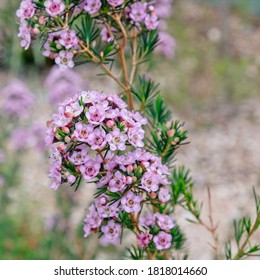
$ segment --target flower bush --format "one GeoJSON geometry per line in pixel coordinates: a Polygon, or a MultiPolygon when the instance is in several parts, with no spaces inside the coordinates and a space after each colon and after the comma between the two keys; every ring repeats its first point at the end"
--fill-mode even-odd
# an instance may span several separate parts
{"type": "MultiPolygon", "coordinates": [[[[51,162],[49,176],[51,180],[51,188],[57,190],[64,182],[78,190],[82,180],[95,183],[96,189],[92,203],[84,220],[84,236],[88,237],[92,233],[98,233],[100,242],[105,245],[119,245],[125,235],[126,230],[130,231],[136,239],[137,246],[133,245],[128,250],[132,259],[174,259],[173,252],[182,248],[185,238],[174,215],[175,206],[180,205],[189,211],[198,223],[205,226],[212,234],[216,245],[214,250],[218,253],[218,239],[213,221],[209,227],[200,219],[201,208],[198,202],[194,199],[192,190],[193,184],[188,172],[183,168],[175,168],[174,163],[177,148],[184,144],[187,137],[187,132],[179,121],[172,121],[172,117],[158,90],[158,85],[144,75],[139,74],[139,66],[148,60],[154,50],[160,51],[169,57],[174,54],[175,41],[164,31],[166,24],[158,18],[169,18],[171,1],[71,0],[23,0],[17,12],[20,21],[19,36],[21,40],[21,46],[28,49],[33,39],[40,39],[44,50],[43,55],[53,60],[61,70],[71,71],[74,66],[91,62],[97,66],[116,83],[118,92],[107,94],[96,91],[81,91],[61,103],[49,122],[45,140],[51,151],[51,162]],[[121,70],[118,75],[114,70],[121,70]]],[[[252,229],[248,231],[249,238],[260,224],[258,219],[252,229]]],[[[240,248],[236,257],[244,254],[246,243],[240,248]]],[[[260,200],[257,196],[256,203],[259,209],[260,200]]]]}

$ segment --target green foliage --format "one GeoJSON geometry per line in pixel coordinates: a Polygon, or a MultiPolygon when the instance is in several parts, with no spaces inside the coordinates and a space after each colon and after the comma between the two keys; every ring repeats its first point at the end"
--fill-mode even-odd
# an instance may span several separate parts
{"type": "Polygon", "coordinates": [[[140,260],[144,259],[144,252],[143,248],[137,247],[136,247],[132,245],[132,248],[127,248],[127,250],[129,253],[131,259],[136,260],[140,260]]]}
{"type": "MultiPolygon", "coordinates": [[[[172,204],[175,205],[179,205],[184,208],[184,209],[189,211],[194,215],[196,219],[200,219],[201,211],[202,207],[202,203],[198,203],[200,202],[194,198],[193,192],[193,188],[194,184],[192,179],[189,173],[189,170],[186,170],[184,166],[182,166],[178,168],[176,167],[173,172],[172,177],[171,185],[172,191],[172,204]]],[[[190,222],[196,222],[194,221],[190,220],[192,221],[190,222]]]]}

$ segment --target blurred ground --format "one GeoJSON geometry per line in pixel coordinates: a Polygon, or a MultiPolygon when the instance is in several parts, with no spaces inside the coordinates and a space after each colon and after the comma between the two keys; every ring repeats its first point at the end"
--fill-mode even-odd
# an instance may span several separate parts
{"type": "MultiPolygon", "coordinates": [[[[156,57],[150,65],[151,75],[160,82],[165,98],[172,108],[174,118],[185,122],[185,128],[189,130],[189,138],[190,144],[181,148],[176,156],[176,165],[185,164],[190,170],[195,183],[195,196],[204,203],[203,217],[207,221],[207,202],[206,187],[210,186],[212,194],[213,214],[215,221],[219,222],[219,234],[221,241],[225,242],[232,236],[232,219],[254,213],[252,185],[260,192],[260,149],[259,145],[260,133],[260,97],[259,93],[260,83],[260,19],[232,8],[229,15],[228,40],[223,40],[223,16],[220,9],[208,5],[203,1],[191,0],[179,1],[175,0],[173,17],[170,21],[171,32],[175,37],[177,44],[176,56],[172,61],[156,57]]],[[[68,198],[65,189],[58,198],[48,186],[47,172],[48,164],[45,159],[31,151],[22,155],[23,166],[19,171],[21,185],[8,193],[13,202],[7,210],[15,216],[20,210],[24,219],[20,221],[18,234],[0,241],[0,259],[2,254],[8,258],[88,258],[111,258],[110,248],[96,255],[95,239],[87,241],[83,239],[81,225],[88,199],[91,195],[91,187],[84,186],[75,199],[68,198]],[[46,235],[55,234],[56,227],[50,226],[51,218],[57,214],[57,200],[64,198],[71,201],[65,210],[71,213],[61,219],[59,226],[65,231],[52,240],[46,235]],[[59,243],[59,238],[68,239],[75,245],[72,250],[60,250],[64,243],[59,243]],[[33,249],[46,247],[49,251],[38,255],[27,252],[33,249]],[[50,232],[37,223],[37,219],[46,219],[50,232]],[[33,228],[27,228],[29,218],[35,222],[33,228]],[[20,238],[22,234],[28,237],[27,244],[20,238]],[[20,205],[17,211],[16,204],[20,205]],[[36,239],[40,236],[42,241],[36,239]]],[[[210,234],[199,226],[188,223],[185,219],[192,218],[180,210],[176,218],[183,227],[187,236],[190,259],[212,259],[212,250],[207,243],[212,241],[210,234]]],[[[86,71],[81,68],[79,70],[86,79],[91,81],[88,86],[94,89],[101,89],[105,86],[111,91],[112,84],[103,81],[104,85],[90,78],[95,67],[86,71]]],[[[29,73],[29,84],[35,88],[40,105],[43,98],[42,83],[34,80],[36,73],[29,73]]],[[[37,113],[44,121],[51,113],[51,109],[43,106],[37,113]]],[[[3,69],[0,78],[0,86],[6,84],[7,76],[3,69]]],[[[0,237],[3,238],[5,231],[0,228],[0,237]]],[[[260,234],[254,238],[260,241],[260,234]]]]}

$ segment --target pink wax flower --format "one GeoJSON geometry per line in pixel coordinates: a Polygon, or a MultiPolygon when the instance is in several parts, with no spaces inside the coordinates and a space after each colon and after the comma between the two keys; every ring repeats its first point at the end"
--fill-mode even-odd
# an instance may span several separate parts
{"type": "Polygon", "coordinates": [[[141,206],[140,204],[142,200],[142,197],[139,195],[135,195],[133,192],[129,191],[126,195],[122,197],[121,201],[122,207],[122,209],[128,213],[132,213],[133,212],[135,213],[140,211],[141,210],[141,206]]]}
{"type": "Polygon", "coordinates": [[[72,139],[82,142],[88,142],[89,137],[93,131],[94,129],[93,125],[91,124],[84,124],[81,122],[79,122],[75,124],[75,129],[72,135],[72,139]]]}
{"type": "Polygon", "coordinates": [[[65,114],[69,115],[71,113],[72,116],[75,117],[79,116],[82,112],[83,112],[84,108],[83,106],[79,104],[78,99],[76,102],[72,102],[68,105],[65,108],[65,114]]]}
{"type": "Polygon", "coordinates": [[[66,126],[71,122],[72,118],[72,116],[67,116],[65,113],[65,111],[63,107],[59,107],[58,110],[58,114],[54,114],[53,117],[54,123],[56,127],[62,127],[66,126]]]}
{"type": "Polygon", "coordinates": [[[73,53],[69,52],[66,52],[62,50],[62,51],[59,52],[59,55],[55,58],[55,62],[60,68],[60,69],[64,71],[65,70],[68,68],[73,68],[74,66],[73,57],[73,53]]]}
{"type": "Polygon", "coordinates": [[[159,21],[157,16],[155,15],[147,15],[145,18],[145,25],[148,30],[152,30],[156,29],[159,25],[159,21]]]}
{"type": "Polygon", "coordinates": [[[139,222],[141,226],[145,227],[149,227],[154,225],[155,223],[155,217],[153,213],[152,212],[148,212],[145,216],[141,217],[140,216],[139,222]]]}
{"type": "Polygon", "coordinates": [[[101,37],[101,40],[108,43],[112,41],[113,41],[114,37],[113,35],[109,33],[107,28],[106,27],[102,28],[102,29],[100,33],[101,37]]]}
{"type": "Polygon", "coordinates": [[[85,180],[90,180],[94,178],[98,175],[100,168],[100,163],[96,161],[93,159],[89,159],[85,164],[80,166],[80,171],[82,174],[85,180]]]}
{"type": "Polygon", "coordinates": [[[168,202],[171,198],[171,194],[169,189],[165,187],[161,187],[159,191],[158,198],[159,198],[159,202],[164,203],[168,202]]]}
{"type": "Polygon", "coordinates": [[[55,190],[57,190],[61,184],[62,182],[62,177],[60,171],[54,168],[51,168],[49,173],[49,177],[51,180],[51,188],[55,190]]]}
{"type": "Polygon", "coordinates": [[[67,49],[71,49],[72,48],[77,49],[78,47],[79,40],[76,34],[75,30],[64,30],[61,34],[60,36],[59,43],[67,49]]]}
{"type": "Polygon", "coordinates": [[[99,0],[84,0],[86,1],[82,1],[84,2],[80,4],[80,8],[81,7],[90,14],[94,14],[98,12],[102,5],[102,2],[99,0]]]}
{"type": "Polygon", "coordinates": [[[165,250],[170,248],[171,246],[172,237],[171,235],[166,233],[162,231],[160,233],[155,236],[154,236],[153,240],[155,244],[157,249],[160,250],[165,250]]]}
{"type": "Polygon", "coordinates": [[[82,101],[84,104],[88,104],[93,102],[98,99],[99,99],[99,93],[95,91],[85,91],[81,92],[81,93],[79,97],[79,99],[82,99],[82,101]]]}
{"type": "Polygon", "coordinates": [[[100,150],[104,148],[107,142],[106,138],[106,134],[104,130],[96,128],[89,136],[88,139],[88,143],[91,147],[91,149],[96,150],[100,150]]]}
{"type": "Polygon", "coordinates": [[[26,50],[28,50],[31,44],[31,29],[28,25],[27,21],[21,19],[19,28],[19,32],[17,36],[20,38],[21,38],[20,45],[20,46],[26,50]]]}
{"type": "Polygon", "coordinates": [[[138,128],[134,127],[135,128],[130,128],[128,132],[128,138],[129,144],[130,142],[133,146],[138,147],[143,147],[144,145],[144,143],[142,141],[144,137],[144,133],[145,133],[143,129],[138,128]]]}
{"type": "Polygon", "coordinates": [[[22,18],[32,18],[34,16],[35,12],[35,7],[32,1],[30,0],[23,0],[20,5],[19,9],[16,12],[17,17],[22,18]]]}
{"type": "Polygon", "coordinates": [[[149,244],[152,238],[150,234],[148,232],[144,232],[144,233],[137,234],[138,246],[142,248],[146,248],[149,244]]]}
{"type": "Polygon", "coordinates": [[[107,1],[111,6],[116,7],[122,5],[124,2],[124,0],[107,0],[107,1]]]}
{"type": "Polygon", "coordinates": [[[106,109],[101,105],[95,105],[97,106],[92,106],[90,107],[88,112],[86,112],[86,117],[87,117],[89,122],[93,124],[99,124],[104,120],[106,115],[105,116],[106,109]]]}
{"type": "Polygon", "coordinates": [[[116,245],[118,245],[119,244],[121,231],[122,230],[120,224],[119,224],[112,220],[110,220],[107,224],[107,225],[101,227],[101,231],[105,234],[101,237],[101,242],[105,245],[111,244],[116,245]]]}
{"type": "Polygon", "coordinates": [[[76,177],[73,175],[69,175],[67,178],[68,183],[72,184],[76,181],[76,177]]]}
{"type": "Polygon", "coordinates": [[[147,7],[147,3],[138,2],[134,2],[136,3],[131,4],[130,9],[131,9],[129,15],[129,16],[133,21],[137,23],[138,22],[142,22],[145,18],[147,14],[146,11],[147,7]]]}
{"type": "Polygon", "coordinates": [[[77,150],[73,151],[73,152],[69,157],[70,162],[71,162],[76,165],[82,165],[86,163],[90,158],[88,154],[88,149],[86,148],[81,149],[83,150],[77,150]]]}
{"type": "Polygon", "coordinates": [[[51,147],[51,152],[50,157],[51,161],[51,165],[55,167],[56,168],[60,168],[62,161],[62,157],[58,149],[53,145],[51,147]]]}
{"type": "Polygon", "coordinates": [[[168,231],[173,228],[175,227],[175,225],[172,217],[168,216],[168,215],[156,213],[155,215],[157,223],[160,228],[161,229],[167,231],[168,231]]]}
{"type": "Polygon", "coordinates": [[[45,7],[48,14],[54,17],[55,16],[61,14],[65,9],[65,5],[62,0],[48,0],[44,2],[45,7]]]}
{"type": "Polygon", "coordinates": [[[100,197],[94,200],[94,203],[99,214],[101,218],[116,218],[118,215],[119,208],[118,207],[118,203],[113,203],[115,204],[110,205],[108,198],[109,197],[105,195],[101,195],[100,197]]]}
{"type": "Polygon", "coordinates": [[[107,185],[112,177],[112,173],[111,172],[107,172],[106,176],[101,177],[98,183],[97,182],[97,187],[101,187],[107,185]]]}
{"type": "Polygon", "coordinates": [[[112,192],[123,192],[125,190],[126,184],[126,178],[120,171],[116,171],[114,174],[113,178],[109,181],[109,190],[112,192]]]}
{"type": "Polygon", "coordinates": [[[89,213],[88,214],[84,220],[84,237],[88,237],[92,230],[96,230],[101,224],[103,220],[99,215],[94,205],[91,205],[89,209],[89,213]]]}
{"type": "Polygon", "coordinates": [[[139,187],[149,192],[156,192],[159,188],[159,183],[158,176],[155,174],[148,172],[146,172],[143,176],[141,181],[142,185],[139,187]]]}
{"type": "Polygon", "coordinates": [[[120,131],[118,128],[115,128],[114,130],[109,133],[106,137],[112,151],[119,150],[123,151],[124,149],[125,151],[126,147],[125,142],[126,142],[128,138],[126,134],[121,132],[120,131]]]}

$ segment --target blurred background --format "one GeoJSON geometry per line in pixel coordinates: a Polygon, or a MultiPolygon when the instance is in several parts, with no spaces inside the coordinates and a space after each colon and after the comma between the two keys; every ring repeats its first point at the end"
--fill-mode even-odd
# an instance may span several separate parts
{"type": "MultiPolygon", "coordinates": [[[[206,188],[211,187],[214,220],[219,223],[219,236],[223,243],[232,237],[232,223],[234,218],[254,213],[252,186],[260,193],[260,109],[260,0],[157,0],[164,22],[161,34],[162,44],[149,64],[149,73],[161,86],[162,93],[172,110],[174,118],[185,122],[185,128],[189,130],[189,144],[181,148],[176,158],[176,165],[184,165],[190,169],[195,183],[195,196],[204,203],[203,217],[207,220],[208,216],[206,188]]],[[[103,90],[111,93],[115,88],[114,84],[106,78],[95,78],[95,73],[99,73],[96,67],[89,65],[80,66],[71,72],[61,72],[41,55],[40,45],[34,42],[29,51],[25,52],[20,48],[17,36],[18,28],[15,13],[20,0],[1,0],[0,5],[0,199],[0,259],[98,259],[125,258],[122,245],[116,252],[114,248],[99,248],[96,235],[84,240],[82,226],[85,212],[93,192],[93,186],[82,185],[77,193],[65,186],[56,191],[49,189],[48,168],[48,155],[44,143],[45,123],[51,116],[60,101],[82,89],[103,90]]],[[[192,218],[186,213],[178,210],[176,218],[183,228],[187,236],[186,248],[191,259],[211,259],[213,254],[209,244],[212,238],[203,228],[187,222],[185,218],[192,218]]],[[[260,233],[255,238],[260,241],[260,233]]]]}

